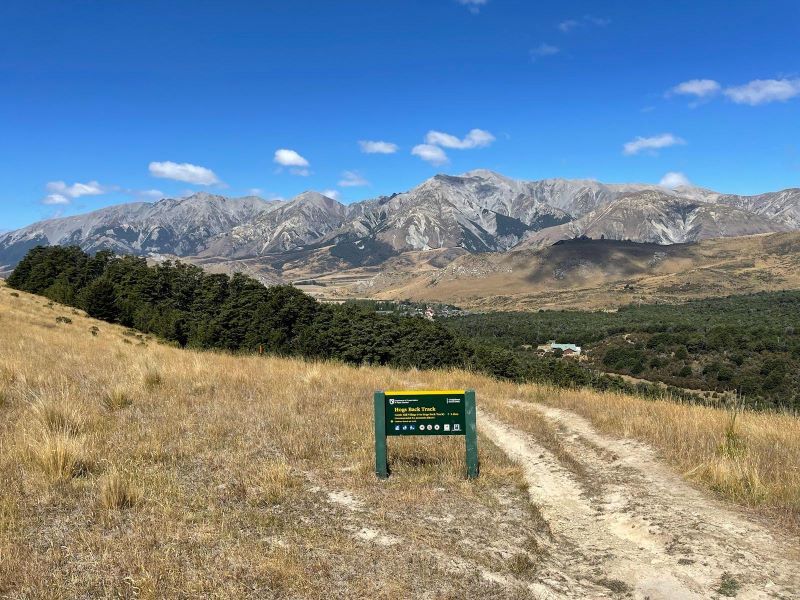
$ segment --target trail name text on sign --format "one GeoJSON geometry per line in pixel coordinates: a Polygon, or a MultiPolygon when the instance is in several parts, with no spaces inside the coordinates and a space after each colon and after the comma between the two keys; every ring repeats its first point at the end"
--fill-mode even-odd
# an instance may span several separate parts
{"type": "Polygon", "coordinates": [[[475,397],[475,390],[393,390],[391,391],[376,391],[374,398],[375,424],[376,474],[381,479],[388,477],[387,437],[394,436],[435,435],[463,435],[466,439],[466,461],[468,478],[475,478],[478,474],[477,441],[475,397]]]}

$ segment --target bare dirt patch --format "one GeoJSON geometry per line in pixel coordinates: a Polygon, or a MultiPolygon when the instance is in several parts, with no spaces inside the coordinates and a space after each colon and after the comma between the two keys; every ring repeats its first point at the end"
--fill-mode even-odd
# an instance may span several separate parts
{"type": "MultiPolygon", "coordinates": [[[[611,438],[595,431],[588,421],[568,411],[516,401],[519,410],[536,411],[552,423],[562,443],[561,454],[568,453],[593,474],[590,487],[534,436],[483,413],[480,421],[486,434],[524,467],[532,500],[539,506],[553,533],[553,544],[548,548],[552,558],[575,583],[570,592],[589,581],[619,594],[627,589],[640,598],[709,598],[717,592],[723,573],[737,581],[737,598],[791,598],[800,587],[800,548],[798,544],[695,490],[655,458],[651,449],[642,443],[611,438]]],[[[594,597],[595,591],[586,591],[587,597],[594,597]]]]}

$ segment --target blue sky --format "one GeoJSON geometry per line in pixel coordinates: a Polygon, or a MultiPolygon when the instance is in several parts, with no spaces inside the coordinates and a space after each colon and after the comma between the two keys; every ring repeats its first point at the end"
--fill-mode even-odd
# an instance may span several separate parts
{"type": "Polygon", "coordinates": [[[264,196],[290,197],[307,189],[330,191],[346,202],[407,189],[438,172],[457,173],[487,167],[517,178],[593,178],[607,182],[640,181],[694,184],[735,193],[757,193],[800,185],[800,2],[686,1],[535,2],[527,0],[371,0],[213,1],[4,0],[0,7],[0,231],[59,214],[73,214],[125,201],[182,195],[194,189],[239,196],[254,190],[264,196]]]}

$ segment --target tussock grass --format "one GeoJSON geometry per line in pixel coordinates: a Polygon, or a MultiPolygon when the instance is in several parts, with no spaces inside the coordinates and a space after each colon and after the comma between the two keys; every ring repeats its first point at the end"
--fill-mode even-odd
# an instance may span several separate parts
{"type": "Polygon", "coordinates": [[[60,432],[45,432],[41,437],[30,441],[29,449],[32,461],[39,469],[46,479],[51,483],[67,481],[74,478],[85,476],[92,472],[95,464],[86,451],[85,440],[60,432]]]}
{"type": "Polygon", "coordinates": [[[78,407],[70,404],[68,398],[63,398],[58,400],[39,398],[31,404],[31,413],[34,420],[39,423],[46,432],[68,438],[78,436],[85,428],[85,419],[78,407]]]}
{"type": "Polygon", "coordinates": [[[99,499],[102,507],[107,510],[120,510],[133,508],[140,500],[141,496],[141,492],[130,476],[117,470],[113,470],[106,475],[101,486],[99,499]]]}
{"type": "MultiPolygon", "coordinates": [[[[0,596],[25,597],[407,598],[425,596],[514,598],[520,590],[452,571],[459,562],[525,581],[550,542],[546,523],[529,500],[522,470],[482,436],[479,442],[481,477],[466,482],[463,438],[393,438],[389,440],[390,480],[378,482],[373,473],[372,394],[375,389],[474,387],[479,405],[513,424],[512,400],[539,402],[575,410],[604,432],[646,440],[690,479],[728,498],[791,522],[800,512],[800,424],[787,415],[740,413],[733,424],[726,411],[613,395],[498,382],[477,374],[450,370],[431,372],[347,366],[287,359],[194,352],[160,344],[132,345],[120,327],[101,323],[102,335],[91,335],[96,321],[75,314],[75,327],[54,327],[51,312],[34,296],[0,294],[0,388],[11,393],[0,420],[0,501],[0,533],[0,596]],[[119,389],[134,401],[126,410],[110,409],[104,398],[119,389]],[[525,548],[524,555],[500,557],[497,548],[525,548]],[[375,532],[368,540],[356,534],[366,527],[375,532]],[[397,578],[412,565],[414,577],[397,578]]],[[[557,451],[557,436],[531,417],[524,425],[557,451]]]]}
{"type": "Polygon", "coordinates": [[[162,376],[160,372],[154,368],[148,367],[143,375],[143,385],[146,391],[151,391],[161,385],[163,382],[162,376]]]}
{"type": "Polygon", "coordinates": [[[130,407],[133,401],[129,393],[124,389],[119,387],[115,387],[104,394],[101,399],[101,403],[104,408],[109,411],[114,411],[130,407]]]}
{"type": "MultiPolygon", "coordinates": [[[[14,547],[13,558],[0,560],[0,579],[11,583],[1,592],[16,597],[200,597],[241,598],[416,597],[434,590],[444,597],[464,597],[468,592],[511,599],[513,592],[483,581],[466,580],[451,566],[467,560],[478,569],[508,572],[493,547],[520,544],[543,536],[530,505],[521,469],[484,439],[480,445],[482,476],[477,482],[465,481],[464,440],[390,440],[391,480],[375,479],[372,431],[372,393],[375,388],[424,385],[427,373],[348,367],[295,360],[186,351],[155,343],[137,347],[123,329],[102,323],[102,335],[91,335],[96,321],[75,314],[73,327],[53,327],[51,312],[26,293],[13,301],[0,298],[0,311],[10,310],[9,327],[0,329],[0,374],[13,373],[13,396],[0,421],[0,485],[19,513],[0,534],[0,553],[14,547]],[[395,580],[412,563],[420,576],[395,580]],[[31,542],[54,539],[54,546],[31,542]],[[373,537],[358,537],[366,527],[373,537]],[[462,546],[463,538],[481,542],[462,546]]],[[[471,377],[455,372],[438,376],[450,378],[471,377]]]]}
{"type": "Polygon", "coordinates": [[[529,577],[536,573],[536,564],[527,553],[521,552],[513,555],[507,562],[507,568],[513,575],[524,577],[529,577]]]}

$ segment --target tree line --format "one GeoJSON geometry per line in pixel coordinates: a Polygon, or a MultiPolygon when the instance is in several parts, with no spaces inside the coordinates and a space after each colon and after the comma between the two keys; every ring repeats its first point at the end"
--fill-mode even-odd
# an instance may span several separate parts
{"type": "Polygon", "coordinates": [[[522,345],[536,345],[552,339],[582,345],[589,359],[585,366],[591,369],[628,375],[685,389],[705,390],[710,397],[735,394],[743,402],[752,406],[800,410],[800,291],[779,291],[697,300],[678,305],[646,305],[622,307],[616,312],[561,311],[543,311],[532,313],[490,313],[451,318],[444,321],[452,332],[523,355],[522,345]]]}
{"type": "MultiPolygon", "coordinates": [[[[620,378],[585,369],[571,361],[518,353],[504,340],[482,339],[442,323],[449,320],[428,321],[422,318],[377,313],[374,306],[362,303],[323,304],[290,285],[266,286],[244,274],[212,274],[190,264],[168,261],[150,267],[143,257],[117,256],[108,250],[89,255],[78,247],[49,246],[31,249],[6,281],[10,287],[43,296],[60,303],[85,310],[92,317],[149,333],[183,347],[253,353],[262,350],[271,354],[340,361],[351,364],[365,364],[426,369],[455,367],[469,369],[512,381],[541,381],[563,386],[588,386],[602,390],[616,390],[653,397],[663,395],[663,388],[645,384],[632,385],[620,378]]],[[[696,401],[696,396],[673,389],[672,396],[696,401]]]]}

